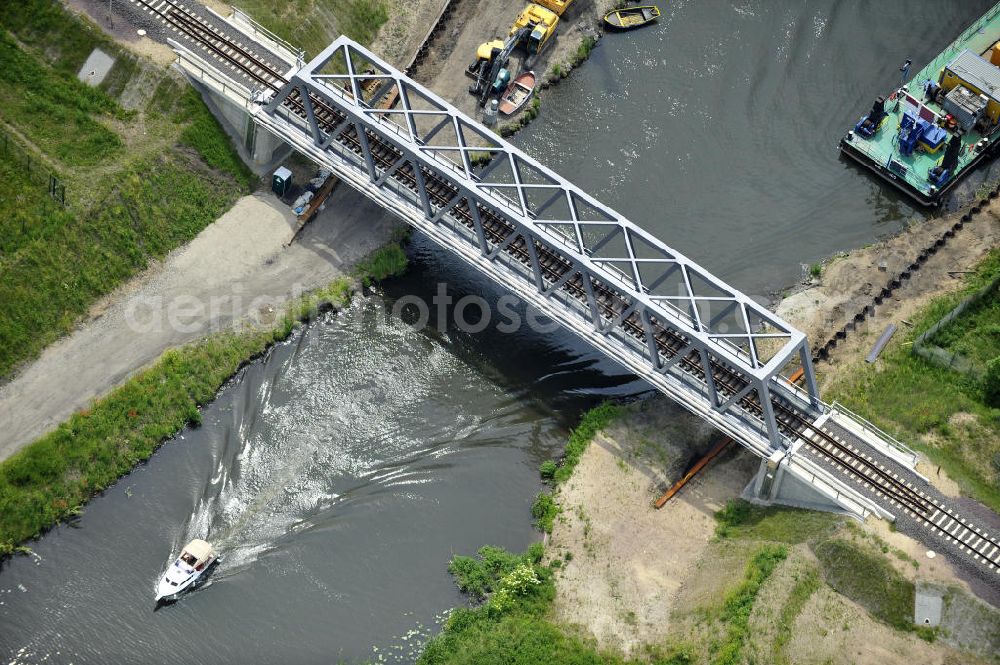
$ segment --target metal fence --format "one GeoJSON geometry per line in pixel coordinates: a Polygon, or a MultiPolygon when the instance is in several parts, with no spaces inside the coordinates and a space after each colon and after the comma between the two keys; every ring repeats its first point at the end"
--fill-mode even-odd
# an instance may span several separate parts
{"type": "Polygon", "coordinates": [[[13,137],[6,131],[0,130],[0,156],[6,162],[21,170],[30,182],[40,187],[46,187],[50,197],[64,207],[66,204],[66,189],[64,184],[56,174],[52,173],[50,169],[33,156],[13,137]]]}
{"type": "Polygon", "coordinates": [[[983,288],[964,299],[952,310],[934,324],[914,341],[912,348],[914,353],[934,364],[973,376],[980,376],[981,370],[971,360],[959,353],[952,352],[933,344],[933,339],[936,334],[961,316],[967,311],[989,297],[1000,288],[1000,275],[983,288]]]}

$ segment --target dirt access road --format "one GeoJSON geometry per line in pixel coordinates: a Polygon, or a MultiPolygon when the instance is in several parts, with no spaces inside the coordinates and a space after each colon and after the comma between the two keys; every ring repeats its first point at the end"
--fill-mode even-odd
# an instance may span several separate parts
{"type": "Polygon", "coordinates": [[[327,284],[345,273],[361,258],[390,241],[400,222],[341,183],[320,213],[289,247],[296,221],[289,208],[268,192],[246,196],[193,240],[94,306],[90,318],[73,333],[46,348],[40,358],[0,389],[0,460],[6,458],[154,361],[167,349],[192,341],[214,331],[231,328],[238,321],[268,320],[269,313],[291,298],[327,284]]]}

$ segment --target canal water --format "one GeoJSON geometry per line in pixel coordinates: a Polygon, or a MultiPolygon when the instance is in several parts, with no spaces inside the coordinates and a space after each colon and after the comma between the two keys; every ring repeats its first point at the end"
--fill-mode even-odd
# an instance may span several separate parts
{"type": "MultiPolygon", "coordinates": [[[[934,2],[925,0],[854,1],[684,0],[670,2],[656,29],[605,36],[586,64],[545,95],[540,121],[528,126],[518,140],[533,155],[586,187],[593,195],[750,294],[765,297],[802,277],[803,266],[899,230],[904,221],[924,213],[864,169],[838,156],[837,142],[879,96],[901,84],[900,65],[909,58],[917,71],[991,6],[991,1],[934,2]]],[[[959,189],[960,199],[976,189],[975,177],[959,189]]]]}
{"type": "MultiPolygon", "coordinates": [[[[204,412],[203,425],[171,440],[148,462],[89,504],[77,523],[53,530],[32,546],[36,554],[10,559],[0,570],[0,663],[332,662],[382,657],[388,662],[409,662],[448,608],[463,603],[444,567],[449,558],[491,543],[519,550],[536,538],[528,514],[540,461],[558,454],[568,427],[585,407],[605,397],[640,394],[646,387],[562,332],[503,331],[494,323],[473,334],[432,318],[427,329],[413,330],[413,307],[394,317],[392,307],[413,294],[429,302],[443,282],[454,299],[478,293],[495,302],[502,292],[417,236],[411,246],[412,270],[338,314],[328,314],[238,374],[204,412]],[[195,535],[210,538],[225,555],[207,585],[154,613],[152,599],[156,578],[178,547],[195,535]]],[[[835,153],[838,138],[876,95],[895,84],[903,59],[922,64],[988,7],[987,1],[761,2],[670,2],[657,28],[604,38],[586,65],[546,95],[542,115],[517,139],[528,151],[657,235],[750,293],[765,296],[797,281],[804,265],[895,231],[919,211],[835,153]]]]}

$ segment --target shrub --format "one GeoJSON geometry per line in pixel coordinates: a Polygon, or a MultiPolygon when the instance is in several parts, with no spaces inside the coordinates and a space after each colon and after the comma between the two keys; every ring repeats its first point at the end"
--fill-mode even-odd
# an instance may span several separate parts
{"type": "Polygon", "coordinates": [[[401,274],[406,270],[408,263],[405,251],[398,244],[391,244],[375,251],[356,265],[355,274],[363,279],[366,285],[376,282],[401,274]]]}
{"type": "Polygon", "coordinates": [[[620,415],[621,407],[611,403],[603,403],[584,414],[577,428],[572,431],[566,447],[565,456],[562,466],[557,469],[554,478],[557,482],[563,482],[571,476],[572,472],[592,438],[620,415]]]}
{"type": "Polygon", "coordinates": [[[558,467],[555,461],[551,460],[547,460],[540,465],[539,469],[540,477],[548,481],[554,477],[558,467]]]}
{"type": "Polygon", "coordinates": [[[534,587],[541,583],[532,566],[521,563],[500,580],[499,587],[490,599],[489,606],[491,612],[495,614],[503,613],[511,608],[516,602],[516,596],[524,596],[534,587]]]}
{"type": "Polygon", "coordinates": [[[543,554],[541,543],[535,543],[523,554],[519,555],[511,553],[501,547],[485,546],[478,551],[477,557],[454,556],[447,569],[453,575],[460,590],[478,600],[483,600],[491,593],[500,588],[499,581],[520,566],[532,565],[540,562],[543,554]]]}
{"type": "Polygon", "coordinates": [[[579,45],[572,59],[572,63],[574,66],[578,65],[588,58],[593,49],[597,43],[597,39],[591,36],[586,36],[579,45]]]}
{"type": "Polygon", "coordinates": [[[531,513],[537,527],[547,533],[551,533],[554,523],[555,517],[562,511],[551,494],[546,492],[543,492],[538,494],[531,508],[531,513]]]}

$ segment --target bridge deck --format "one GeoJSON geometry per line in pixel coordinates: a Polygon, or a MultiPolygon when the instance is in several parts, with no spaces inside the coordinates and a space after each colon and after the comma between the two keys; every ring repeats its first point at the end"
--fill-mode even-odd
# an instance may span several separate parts
{"type": "Polygon", "coordinates": [[[739,428],[734,437],[760,454],[790,446],[796,432],[780,419],[798,419],[821,412],[805,336],[772,313],[499,137],[351,40],[341,37],[280,87],[264,80],[253,114],[260,124],[333,169],[350,170],[355,185],[503,284],[509,286],[557,320],[721,428],[739,428]],[[798,363],[806,370],[807,392],[795,391],[781,375],[798,363]],[[379,102],[390,93],[399,96],[399,108],[385,109],[379,102]]]}

